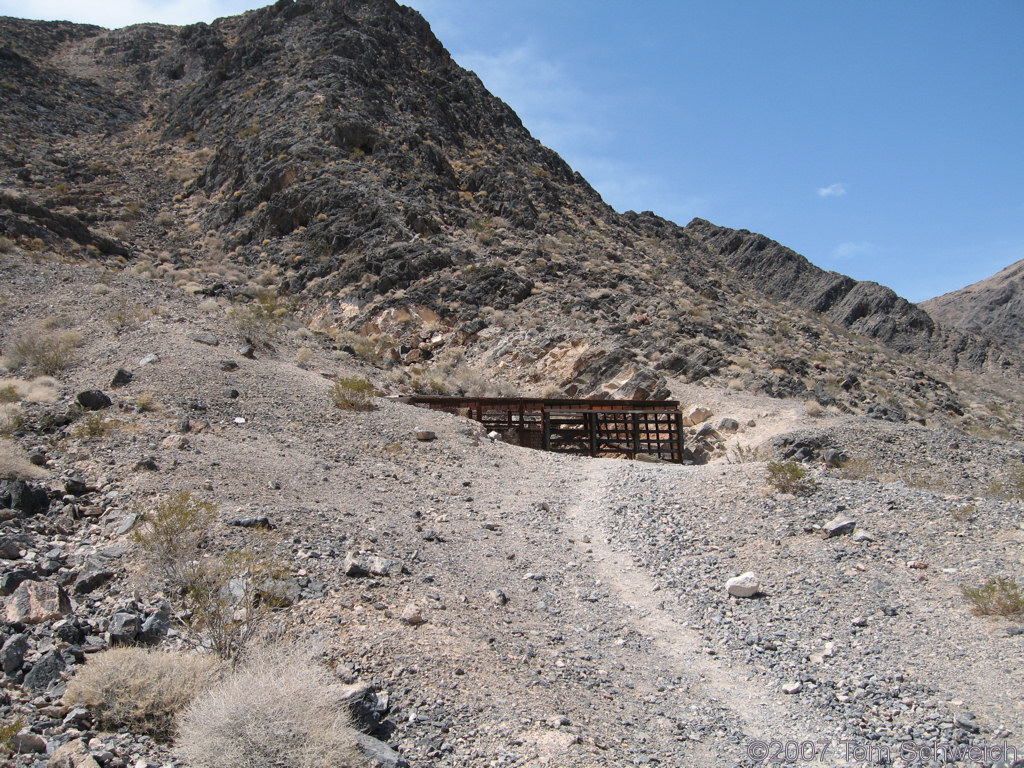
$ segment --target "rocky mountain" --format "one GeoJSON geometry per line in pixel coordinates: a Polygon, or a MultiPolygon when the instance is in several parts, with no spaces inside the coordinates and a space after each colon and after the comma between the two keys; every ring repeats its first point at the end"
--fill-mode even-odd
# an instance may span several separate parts
{"type": "Polygon", "coordinates": [[[1019,261],[989,278],[962,289],[925,301],[921,305],[930,315],[943,324],[998,341],[1003,345],[1018,352],[1024,349],[1024,261],[1019,261]]]}
{"type": "Polygon", "coordinates": [[[991,749],[1022,744],[1022,584],[1021,356],[1009,343],[943,324],[884,288],[825,272],[766,237],[697,220],[683,228],[650,212],[619,214],[444,50],[420,15],[389,0],[286,1],[209,25],[101,28],[0,18],[0,597],[0,762],[21,768],[236,767],[243,734],[256,764],[470,766],[760,765],[800,745],[800,758],[831,765],[928,762],[938,747],[1008,765],[991,749]],[[686,466],[562,455],[507,446],[471,420],[374,396],[374,392],[678,398],[687,412],[686,466]],[[239,664],[214,666],[189,676],[190,663],[222,655],[239,664]],[[274,655],[277,646],[300,648],[307,657],[274,655]]]}
{"type": "Polygon", "coordinates": [[[618,214],[556,154],[535,141],[513,112],[454,62],[418,14],[391,1],[284,2],[236,17],[180,28],[143,25],[112,31],[74,25],[3,20],[2,153],[0,211],[7,236],[41,242],[72,257],[111,259],[162,275],[192,289],[242,302],[273,293],[312,329],[391,367],[394,391],[465,391],[454,371],[501,370],[504,390],[586,395],[670,393],[673,381],[727,384],[858,413],[873,407],[940,422],[965,418],[965,403],[944,382],[953,368],[997,375],[1020,370],[1020,359],[986,339],[937,326],[928,315],[885,289],[824,272],[766,238],[694,221],[685,229],[649,213],[618,214]],[[809,349],[831,348],[832,361],[813,361],[809,349]]]}

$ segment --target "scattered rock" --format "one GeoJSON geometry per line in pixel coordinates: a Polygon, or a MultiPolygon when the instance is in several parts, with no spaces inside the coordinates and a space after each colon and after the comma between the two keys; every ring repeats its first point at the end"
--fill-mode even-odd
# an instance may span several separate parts
{"type": "Polygon", "coordinates": [[[830,538],[839,536],[852,534],[856,526],[856,521],[843,515],[839,515],[826,523],[821,527],[825,538],[830,538]]]}
{"type": "Polygon", "coordinates": [[[70,600],[64,589],[52,582],[24,581],[13,593],[7,601],[7,621],[26,624],[37,624],[66,615],[72,611],[70,600]]]}
{"type": "Polygon", "coordinates": [[[784,694],[791,695],[799,693],[802,690],[803,686],[801,682],[793,682],[795,683],[784,684],[782,687],[782,691],[784,694]]]}
{"type": "Polygon", "coordinates": [[[133,374],[125,368],[118,368],[111,382],[111,388],[118,388],[128,385],[133,380],[133,374]]]}
{"type": "Polygon", "coordinates": [[[726,583],[726,589],[731,596],[747,598],[755,596],[760,591],[760,584],[758,576],[753,572],[746,572],[738,576],[729,579],[726,583]]]}
{"type": "Polygon", "coordinates": [[[692,406],[683,417],[683,427],[692,427],[702,423],[710,419],[713,413],[710,409],[699,406],[692,406]]]}
{"type": "Polygon", "coordinates": [[[100,768],[99,764],[93,757],[82,739],[75,739],[63,745],[54,752],[47,764],[47,768],[100,768]]]}
{"type": "Polygon", "coordinates": [[[45,738],[29,730],[25,729],[12,736],[11,743],[15,753],[22,754],[28,754],[32,753],[45,754],[47,750],[47,743],[45,738]]]}
{"type": "Polygon", "coordinates": [[[155,353],[150,353],[142,358],[139,362],[139,366],[142,367],[156,363],[160,361],[159,355],[155,353]]]}
{"type": "Polygon", "coordinates": [[[237,362],[229,359],[221,361],[220,368],[222,371],[229,372],[237,370],[239,366],[237,362]]]}
{"type": "Polygon", "coordinates": [[[228,522],[228,525],[237,527],[250,528],[255,528],[269,530],[273,530],[275,527],[271,522],[267,516],[251,516],[234,519],[228,522]]]}
{"type": "Polygon", "coordinates": [[[424,442],[429,442],[435,440],[436,436],[435,432],[428,430],[421,430],[416,432],[416,437],[417,441],[424,442]]]}
{"type": "Polygon", "coordinates": [[[138,615],[125,611],[117,611],[110,619],[108,626],[108,640],[112,645],[121,644],[130,644],[137,638],[141,629],[141,621],[138,615]]]}
{"type": "Polygon", "coordinates": [[[198,333],[200,334],[189,334],[187,338],[193,341],[210,346],[219,346],[219,339],[211,334],[198,333]]]}
{"type": "Polygon", "coordinates": [[[412,626],[416,626],[425,622],[421,609],[414,603],[410,603],[406,605],[401,614],[401,621],[412,626]]]}
{"type": "Polygon", "coordinates": [[[0,649],[0,667],[2,667],[4,673],[9,675],[21,669],[28,647],[29,636],[23,633],[19,633],[8,638],[0,649]]]}
{"type": "Polygon", "coordinates": [[[44,693],[55,683],[62,680],[61,673],[66,669],[67,664],[63,656],[58,650],[54,649],[42,655],[33,665],[31,669],[25,676],[24,685],[31,691],[36,694],[44,693]]]}
{"type": "Polygon", "coordinates": [[[87,410],[94,411],[103,409],[112,405],[112,401],[106,394],[99,390],[94,389],[79,392],[76,398],[79,404],[87,410]]]}

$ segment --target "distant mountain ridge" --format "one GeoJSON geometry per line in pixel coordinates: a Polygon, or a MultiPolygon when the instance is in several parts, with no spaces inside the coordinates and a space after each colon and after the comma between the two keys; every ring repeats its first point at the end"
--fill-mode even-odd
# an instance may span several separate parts
{"type": "Polygon", "coordinates": [[[935,322],[942,316],[931,314],[929,305],[918,306],[897,295],[893,290],[873,282],[856,280],[842,274],[821,269],[796,252],[760,234],[720,227],[702,219],[693,219],[685,229],[695,235],[729,267],[748,280],[757,283],[765,294],[777,300],[789,301],[820,314],[850,330],[878,340],[898,351],[910,354],[924,354],[952,365],[979,368],[992,360],[1005,360],[1005,353],[984,336],[980,338],[956,330],[975,332],[981,329],[953,323],[946,329],[935,322]]]}
{"type": "Polygon", "coordinates": [[[994,339],[1009,348],[1024,354],[1024,259],[990,277],[959,290],[926,301],[920,304],[930,315],[943,324],[994,339]]]}

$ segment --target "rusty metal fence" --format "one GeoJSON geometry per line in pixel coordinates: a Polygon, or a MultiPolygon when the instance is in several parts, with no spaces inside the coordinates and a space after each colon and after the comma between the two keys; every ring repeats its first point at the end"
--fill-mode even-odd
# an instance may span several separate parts
{"type": "Polygon", "coordinates": [[[682,419],[678,401],[505,398],[466,398],[431,396],[407,396],[393,399],[404,403],[462,415],[480,422],[489,430],[499,432],[506,442],[536,449],[593,456],[622,456],[633,458],[642,455],[678,463],[683,462],[684,438],[682,419]]]}

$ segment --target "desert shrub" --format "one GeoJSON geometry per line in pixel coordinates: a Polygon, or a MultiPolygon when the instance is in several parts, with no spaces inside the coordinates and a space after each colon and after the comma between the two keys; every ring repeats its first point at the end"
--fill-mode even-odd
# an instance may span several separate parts
{"type": "Polygon", "coordinates": [[[159,410],[159,403],[156,398],[152,393],[143,393],[138,396],[136,400],[136,408],[140,411],[150,413],[159,410]]]}
{"type": "Polygon", "coordinates": [[[805,412],[809,417],[816,418],[822,417],[824,413],[824,409],[820,403],[815,400],[808,400],[805,405],[805,412]]]}
{"type": "Polygon", "coordinates": [[[375,409],[372,399],[374,392],[374,386],[367,380],[360,377],[338,377],[330,389],[330,397],[335,406],[343,410],[356,411],[367,411],[375,409]]]}
{"type": "Polygon", "coordinates": [[[73,366],[76,360],[75,350],[81,343],[82,339],[80,334],[74,331],[60,331],[43,327],[25,334],[14,342],[10,357],[13,368],[24,367],[39,375],[54,376],[73,366]]]}
{"type": "Polygon", "coordinates": [[[4,236],[0,236],[0,253],[7,253],[12,252],[15,247],[15,242],[9,238],[4,236]]]}
{"type": "Polygon", "coordinates": [[[23,479],[28,480],[41,478],[46,474],[45,470],[32,464],[20,447],[10,440],[0,438],[0,479],[5,480],[23,479]]]}
{"type": "Polygon", "coordinates": [[[151,651],[139,648],[126,647],[111,649],[91,656],[86,664],[80,667],[68,684],[64,699],[66,703],[84,706],[92,713],[101,728],[115,731],[124,728],[145,733],[159,739],[169,739],[173,734],[175,717],[194,697],[200,694],[220,677],[222,670],[219,660],[209,655],[151,651]]]}
{"type": "Polygon", "coordinates": [[[964,596],[972,606],[972,611],[975,615],[1008,616],[1018,616],[1024,613],[1024,588],[1013,579],[1009,578],[991,577],[981,587],[961,587],[964,596]]]}
{"type": "Polygon", "coordinates": [[[357,746],[345,707],[340,704],[334,679],[329,672],[296,650],[264,648],[254,654],[233,674],[195,699],[179,716],[176,751],[186,764],[200,768],[263,768],[268,765],[283,768],[360,768],[369,765],[357,746]]]}
{"type": "Polygon", "coordinates": [[[114,308],[107,314],[106,318],[116,335],[126,330],[132,328],[148,319],[151,313],[145,306],[122,297],[116,303],[114,308]]]}
{"type": "Polygon", "coordinates": [[[1017,465],[1009,468],[1006,472],[1004,478],[998,478],[992,481],[989,488],[990,495],[1003,499],[1016,500],[1024,499],[1024,465],[1017,465]]]}
{"type": "Polygon", "coordinates": [[[168,228],[174,225],[176,221],[175,215],[169,211],[160,211],[155,218],[156,225],[164,228],[168,228]]]}
{"type": "Polygon", "coordinates": [[[288,605],[290,601],[286,594],[284,578],[287,574],[283,567],[250,549],[242,549],[217,558],[205,558],[189,568],[186,583],[188,605],[191,610],[190,628],[195,631],[200,644],[214,652],[223,659],[236,660],[256,633],[265,623],[274,609],[288,605]]]}
{"type": "Polygon", "coordinates": [[[727,457],[727,462],[731,464],[739,464],[756,462],[761,460],[760,451],[757,447],[745,446],[737,442],[737,444],[729,450],[727,457]]]}
{"type": "Polygon", "coordinates": [[[24,431],[26,423],[26,418],[24,412],[18,403],[6,403],[0,405],[0,436],[5,437],[12,437],[19,434],[24,431]]]}
{"type": "Polygon", "coordinates": [[[7,384],[0,387],[0,404],[9,404],[19,402],[21,397],[16,387],[12,384],[7,384]]]}
{"type": "Polygon", "coordinates": [[[301,347],[296,354],[296,361],[299,366],[304,367],[310,362],[313,356],[312,350],[307,347],[301,347]]]}
{"type": "Polygon", "coordinates": [[[274,296],[264,296],[247,304],[230,308],[228,318],[236,333],[244,340],[257,347],[270,347],[278,337],[282,324],[287,317],[289,310],[286,304],[274,296]]]}
{"type": "Polygon", "coordinates": [[[769,485],[778,493],[789,493],[797,495],[813,493],[817,487],[816,481],[809,475],[807,470],[795,461],[778,462],[773,460],[767,464],[769,485]]]}
{"type": "Polygon", "coordinates": [[[175,494],[157,503],[155,507],[143,515],[143,526],[135,532],[134,539],[149,554],[151,562],[158,575],[177,587],[185,586],[190,581],[190,573],[207,530],[214,520],[216,507],[213,503],[196,499],[188,491],[175,494]]]}
{"type": "Polygon", "coordinates": [[[74,431],[74,436],[83,439],[92,439],[105,436],[118,426],[119,422],[115,419],[110,419],[98,412],[91,412],[84,415],[76,424],[74,431]]]}
{"type": "Polygon", "coordinates": [[[25,723],[21,715],[4,722],[0,725],[0,746],[9,753],[15,751],[14,738],[24,727],[25,723]]]}

